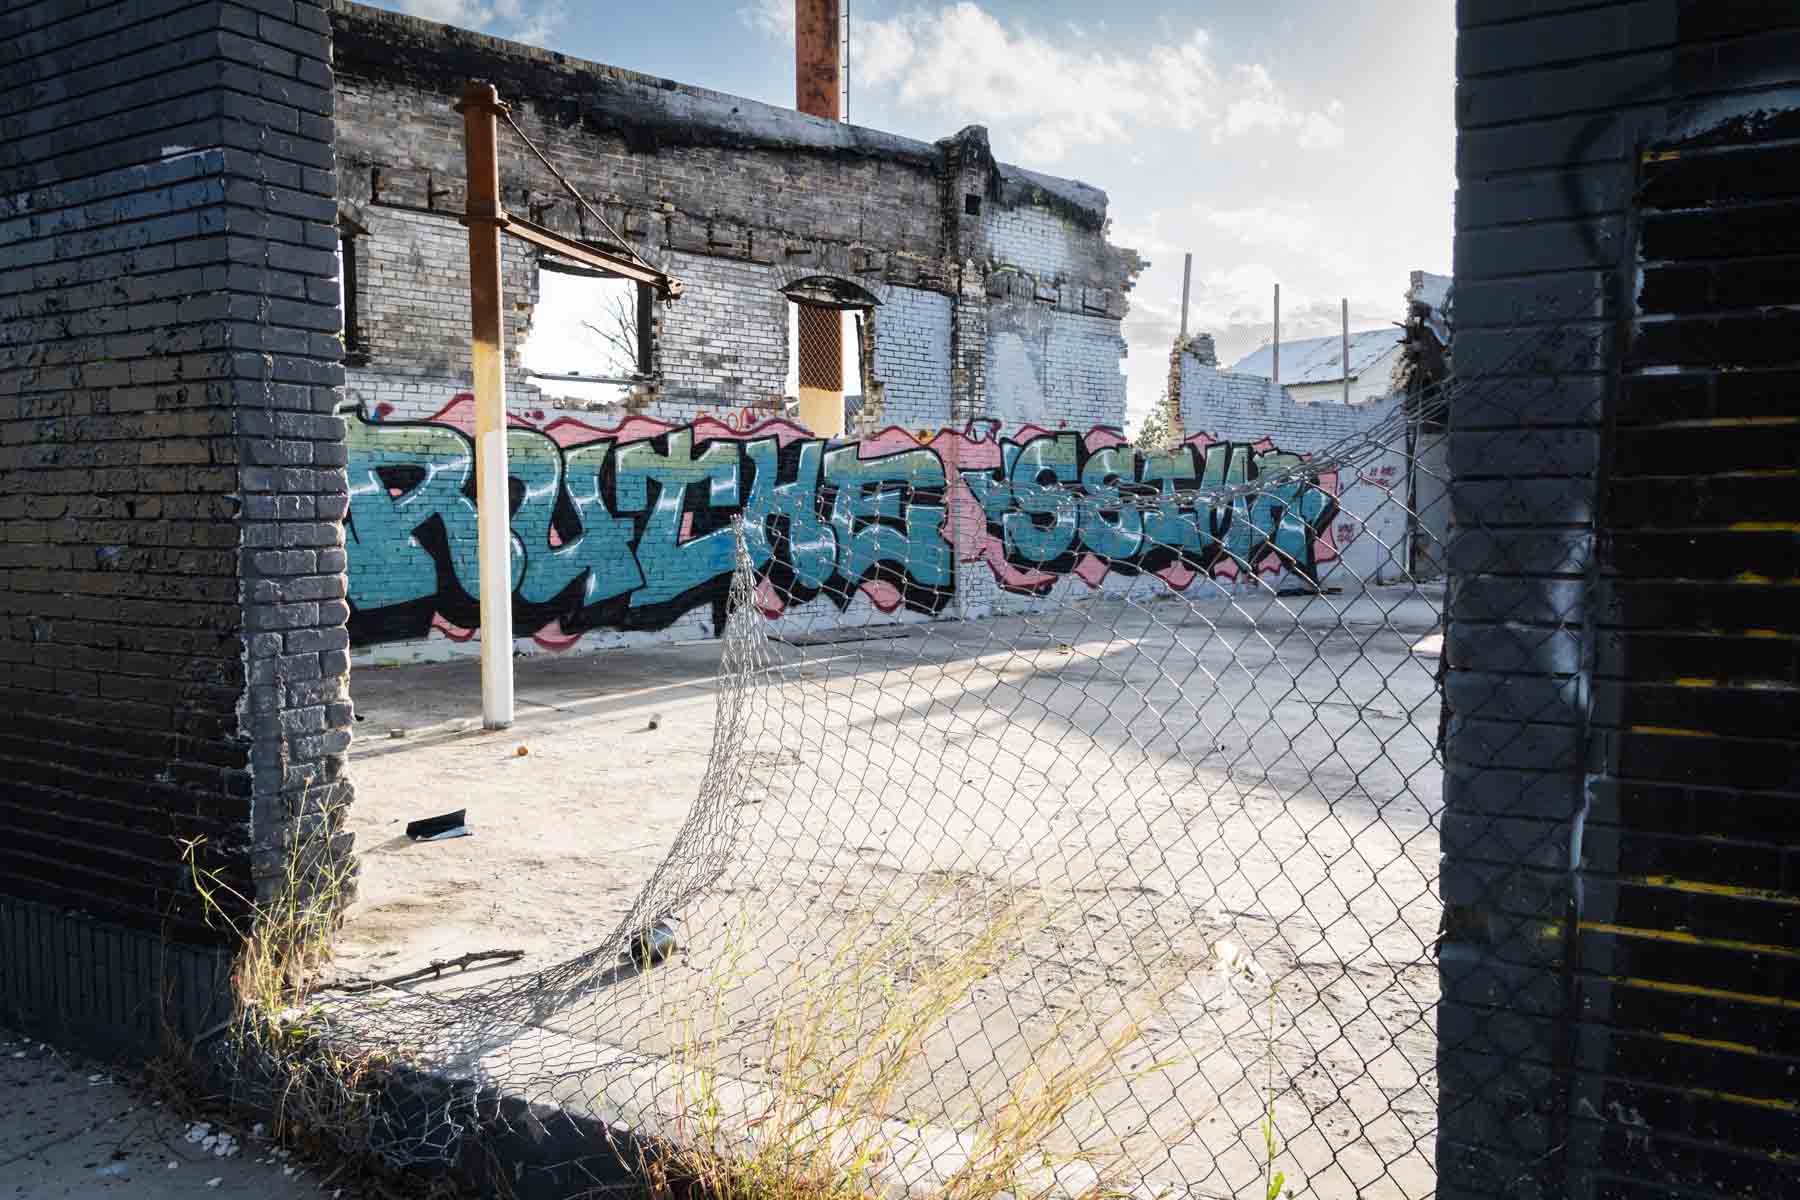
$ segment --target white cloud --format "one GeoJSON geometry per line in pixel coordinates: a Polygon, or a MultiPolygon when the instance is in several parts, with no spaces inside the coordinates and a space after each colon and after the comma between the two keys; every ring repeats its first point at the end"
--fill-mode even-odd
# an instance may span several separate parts
{"type": "Polygon", "coordinates": [[[562,0],[458,0],[401,0],[401,8],[410,15],[542,46],[563,22],[565,13],[562,0]]]}
{"type": "MultiPolygon", "coordinates": [[[[1308,150],[1342,144],[1341,106],[1307,114],[1289,107],[1262,66],[1221,73],[1212,60],[1212,44],[1205,30],[1189,30],[1178,40],[1137,53],[1105,51],[1085,29],[1069,28],[1056,38],[1000,20],[972,0],[960,2],[908,11],[885,20],[858,22],[852,43],[851,86],[887,92],[901,105],[947,111],[955,120],[968,119],[1005,129],[1023,160],[1054,163],[1074,148],[1136,137],[1149,128],[1191,133],[1212,123],[1278,130],[1308,150]],[[1255,95],[1238,97],[1248,87],[1255,95]]],[[[780,0],[754,0],[738,10],[746,24],[774,38],[792,40],[793,6],[780,0]]]]}
{"type": "Polygon", "coordinates": [[[1334,99],[1321,110],[1305,110],[1294,106],[1275,84],[1266,67],[1259,63],[1233,68],[1227,89],[1234,97],[1226,107],[1224,121],[1213,129],[1213,142],[1266,131],[1277,134],[1294,134],[1301,149],[1335,149],[1344,145],[1345,135],[1343,124],[1345,108],[1342,102],[1334,99]]]}
{"type": "Polygon", "coordinates": [[[1125,138],[1130,130],[1152,123],[1186,129],[1210,110],[1211,69],[1206,59],[1207,35],[1198,31],[1177,48],[1160,48],[1141,58],[1083,48],[1007,26],[976,4],[965,1],[933,10],[917,10],[859,26],[852,47],[852,85],[891,90],[902,104],[955,110],[995,124],[1016,126],[1024,156],[1043,163],[1060,159],[1071,146],[1125,138]]]}
{"type": "Polygon", "coordinates": [[[739,15],[746,25],[755,30],[792,43],[795,36],[796,26],[796,14],[793,0],[754,0],[738,8],[739,15]]]}

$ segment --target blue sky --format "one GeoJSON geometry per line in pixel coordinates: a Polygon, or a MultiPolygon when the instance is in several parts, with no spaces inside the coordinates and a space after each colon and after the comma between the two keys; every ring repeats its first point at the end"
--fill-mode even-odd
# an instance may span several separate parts
{"type": "MultiPolygon", "coordinates": [[[[1195,255],[1191,329],[1213,332],[1227,364],[1267,340],[1273,282],[1282,284],[1284,338],[1335,332],[1341,296],[1349,297],[1354,330],[1400,320],[1409,270],[1449,271],[1453,187],[1453,6],[1450,0],[1297,0],[1077,3],[1067,0],[851,0],[851,121],[931,141],[974,122],[988,126],[994,152],[1004,161],[1087,181],[1108,191],[1114,242],[1138,249],[1152,264],[1133,292],[1126,326],[1131,423],[1157,398],[1179,317],[1182,252],[1195,255]]],[[[386,7],[697,85],[784,105],[793,101],[792,0],[680,0],[650,5],[554,0],[377,0],[386,7]]]]}

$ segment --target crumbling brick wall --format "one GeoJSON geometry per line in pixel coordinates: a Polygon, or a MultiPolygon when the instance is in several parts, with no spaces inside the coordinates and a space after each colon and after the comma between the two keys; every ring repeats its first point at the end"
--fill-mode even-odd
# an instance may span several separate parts
{"type": "Polygon", "coordinates": [[[330,41],[324,11],[315,3],[245,6],[213,1],[185,4],[10,5],[0,19],[0,115],[0,675],[0,773],[0,1019],[109,1049],[155,1050],[166,1030],[190,1034],[227,1016],[228,927],[203,911],[181,858],[192,844],[198,869],[216,872],[229,916],[287,884],[286,853],[297,837],[335,857],[349,849],[334,823],[350,795],[343,762],[350,722],[342,517],[346,509],[339,359],[330,41]]]}
{"type": "MultiPolygon", "coordinates": [[[[1104,192],[997,163],[977,126],[932,145],[593,64],[545,56],[492,38],[335,0],[342,208],[367,234],[358,238],[359,327],[368,358],[351,366],[347,391],[381,420],[455,419],[454,403],[468,389],[467,350],[453,328],[467,313],[461,254],[462,121],[451,108],[465,78],[493,81],[518,124],[601,211],[605,227],[575,203],[510,129],[500,131],[502,200],[512,210],[570,235],[628,248],[684,282],[683,299],[657,308],[649,375],[624,403],[601,408],[560,402],[557,384],[536,385],[517,367],[519,339],[531,336],[530,254],[508,245],[509,397],[516,414],[543,427],[569,416],[602,428],[643,416],[679,426],[716,419],[740,428],[779,414],[788,370],[788,291],[822,276],[869,296],[864,407],[851,431],[872,435],[894,425],[919,433],[1002,413],[1011,424],[1082,430],[1124,423],[1121,321],[1140,260],[1106,241],[1104,192]]],[[[395,626],[358,622],[359,637],[388,657],[420,654],[415,634],[396,644],[395,626]]],[[[666,625],[668,634],[712,632],[711,608],[701,604],[666,625]]],[[[594,629],[581,644],[607,645],[613,634],[594,629]]],[[[438,627],[461,637],[465,627],[446,619],[438,627]]]]}
{"type": "MultiPolygon", "coordinates": [[[[1310,456],[1371,431],[1396,416],[1403,398],[1397,392],[1375,403],[1350,406],[1332,402],[1298,404],[1287,389],[1261,376],[1220,370],[1206,364],[1190,349],[1183,353],[1175,377],[1180,387],[1180,421],[1184,438],[1205,434],[1225,442],[1253,443],[1266,439],[1279,449],[1310,456]]],[[[1407,577],[1406,461],[1403,442],[1396,442],[1383,453],[1332,475],[1340,510],[1333,527],[1333,545],[1342,558],[1324,573],[1345,575],[1345,581],[1393,581],[1407,577]]],[[[1192,344],[1210,355],[1210,343],[1192,344]]]]}

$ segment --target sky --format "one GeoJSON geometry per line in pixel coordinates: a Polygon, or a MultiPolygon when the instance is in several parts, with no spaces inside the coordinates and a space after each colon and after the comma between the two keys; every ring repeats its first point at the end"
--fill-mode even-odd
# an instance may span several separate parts
{"type": "MultiPolygon", "coordinates": [[[[1454,7],[1450,0],[1118,0],[1105,5],[1056,0],[850,0],[849,120],[929,142],[982,123],[1000,160],[1088,182],[1108,192],[1112,242],[1136,250],[1151,263],[1129,295],[1128,423],[1134,427],[1160,394],[1179,321],[1183,254],[1194,254],[1189,331],[1213,333],[1226,366],[1269,340],[1273,284],[1281,283],[1283,340],[1336,333],[1345,296],[1355,331],[1400,321],[1411,270],[1449,274],[1454,180],[1454,7]]],[[[375,0],[386,7],[666,78],[785,106],[793,103],[792,0],[678,0],[656,5],[568,0],[375,0]]]]}

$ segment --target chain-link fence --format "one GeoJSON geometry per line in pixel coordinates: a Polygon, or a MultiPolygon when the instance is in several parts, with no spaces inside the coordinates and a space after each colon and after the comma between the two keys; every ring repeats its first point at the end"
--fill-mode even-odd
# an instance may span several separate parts
{"type": "MultiPolygon", "coordinates": [[[[697,1156],[649,1168],[811,1179],[850,1195],[897,1183],[923,1195],[1024,1195],[1104,1189],[1199,1196],[1422,1197],[1435,1193],[1440,997],[1444,585],[1438,571],[1508,544],[1461,492],[1450,539],[1446,408],[1532,402],[1513,384],[1419,390],[1377,427],[1308,457],[1206,437],[1139,451],[1117,440],[1066,441],[1074,462],[1025,460],[1065,442],[996,447],[998,467],[945,466],[934,452],[870,442],[829,451],[882,465],[865,483],[839,463],[834,485],[791,505],[774,493],[739,522],[709,772],[685,826],[625,921],[590,953],[531,975],[429,998],[345,998],[333,1010],[358,1037],[502,1092],[570,1114],[697,1156]]],[[[375,1139],[397,1160],[440,1159],[499,1115],[471,1102],[375,1139]]],[[[819,450],[799,439],[782,456],[819,450]]]]}

